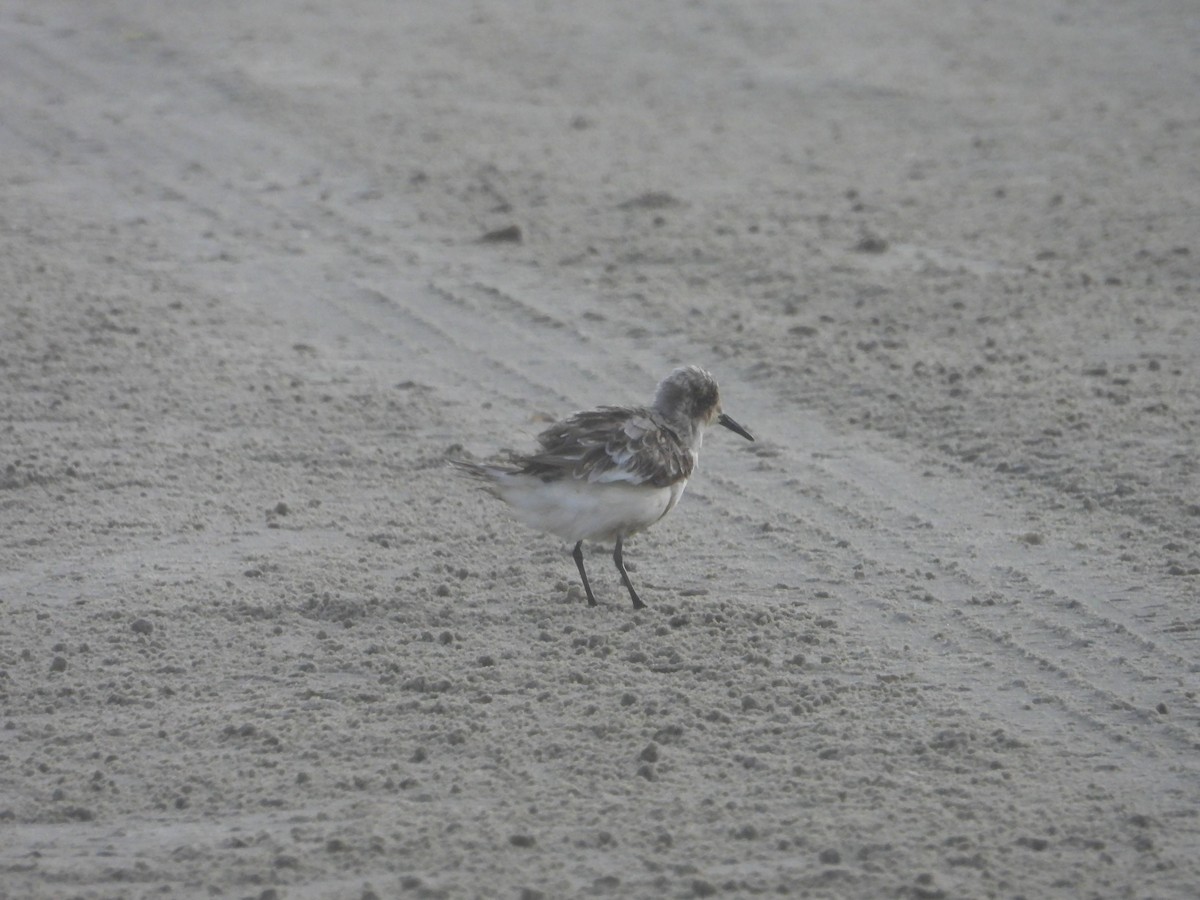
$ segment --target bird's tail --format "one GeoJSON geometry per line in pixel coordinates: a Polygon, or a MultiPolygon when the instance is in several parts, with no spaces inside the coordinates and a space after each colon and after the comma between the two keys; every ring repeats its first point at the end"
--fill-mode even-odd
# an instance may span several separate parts
{"type": "Polygon", "coordinates": [[[486,477],[485,472],[485,466],[476,462],[459,458],[447,458],[446,462],[449,467],[468,476],[482,478],[486,477]]]}
{"type": "Polygon", "coordinates": [[[511,475],[512,471],[501,464],[491,463],[480,463],[459,458],[450,458],[446,461],[450,467],[480,482],[482,487],[494,494],[499,495],[497,489],[506,475],[511,475]]]}

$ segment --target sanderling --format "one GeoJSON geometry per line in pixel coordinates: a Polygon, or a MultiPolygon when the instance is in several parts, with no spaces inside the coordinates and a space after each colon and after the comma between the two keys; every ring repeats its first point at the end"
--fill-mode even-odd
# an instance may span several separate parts
{"type": "Polygon", "coordinates": [[[711,375],[695,365],[674,370],[659,383],[651,407],[604,407],[575,413],[539,434],[540,449],[528,455],[514,455],[499,464],[451,460],[457,468],[483,481],[486,490],[508,503],[518,519],[531,527],[557,535],[574,545],[573,554],[590,606],[597,605],[583,564],[582,541],[615,541],[613,559],[636,610],[644,607],[623,564],[623,540],[659,521],[677,504],[696,466],[705,429],[715,422],[753,442],[751,433],[722,412],[717,382],[711,375]]]}

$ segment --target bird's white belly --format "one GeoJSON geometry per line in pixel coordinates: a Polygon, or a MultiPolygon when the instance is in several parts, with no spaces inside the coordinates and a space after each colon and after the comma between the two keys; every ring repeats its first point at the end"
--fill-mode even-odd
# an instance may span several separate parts
{"type": "Polygon", "coordinates": [[[628,536],[655,523],[674,507],[684,491],[686,480],[661,488],[647,484],[601,483],[570,479],[545,482],[535,476],[511,475],[500,479],[498,491],[520,520],[531,527],[554,534],[572,543],[582,540],[608,541],[620,536],[628,536]]]}

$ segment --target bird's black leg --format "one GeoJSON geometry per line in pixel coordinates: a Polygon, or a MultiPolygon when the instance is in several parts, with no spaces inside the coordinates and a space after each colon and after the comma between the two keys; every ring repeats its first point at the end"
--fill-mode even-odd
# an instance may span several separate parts
{"type": "Polygon", "coordinates": [[[589,606],[597,606],[584,566],[581,540],[576,544],[572,555],[576,563],[586,593],[589,606]]]}
{"type": "Polygon", "coordinates": [[[623,563],[622,548],[623,539],[618,535],[613,556],[614,561],[624,583],[631,597],[633,605],[635,609],[641,609],[646,606],[640,599],[631,582],[623,563]]]}

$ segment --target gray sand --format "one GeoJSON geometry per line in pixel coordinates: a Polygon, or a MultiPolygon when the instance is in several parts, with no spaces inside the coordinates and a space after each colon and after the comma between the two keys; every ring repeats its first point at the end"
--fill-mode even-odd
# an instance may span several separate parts
{"type": "Polygon", "coordinates": [[[1199,550],[1200,304],[1200,20],[1193,2],[791,3],[773,2],[177,3],[41,0],[0,11],[0,892],[5,897],[689,897],[693,896],[1190,898],[1200,884],[1199,550]],[[515,526],[501,506],[446,470],[446,456],[525,448],[549,419],[597,403],[640,403],[677,363],[701,363],[721,380],[727,411],[759,435],[757,444],[714,431],[680,508],[625,549],[648,610],[635,614],[602,545],[587,548],[600,607],[585,606],[566,546],[515,526]]]}

